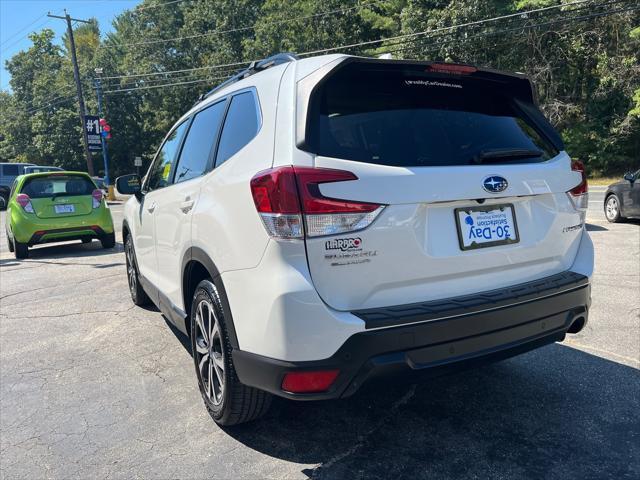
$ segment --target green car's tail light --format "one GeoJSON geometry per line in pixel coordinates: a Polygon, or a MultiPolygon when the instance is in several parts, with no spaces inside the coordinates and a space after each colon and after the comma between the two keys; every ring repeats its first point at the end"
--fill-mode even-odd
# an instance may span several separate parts
{"type": "Polygon", "coordinates": [[[99,189],[95,189],[92,193],[92,207],[95,209],[99,207],[101,203],[103,196],[103,192],[99,189]]]}
{"type": "Polygon", "coordinates": [[[22,193],[16,196],[16,202],[22,207],[25,212],[30,213],[34,213],[34,209],[32,205],[30,197],[26,194],[22,193]]]}

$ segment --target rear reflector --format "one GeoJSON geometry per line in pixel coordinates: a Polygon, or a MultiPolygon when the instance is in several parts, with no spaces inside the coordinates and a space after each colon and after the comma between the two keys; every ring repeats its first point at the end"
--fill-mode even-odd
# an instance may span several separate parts
{"type": "Polygon", "coordinates": [[[315,393],[327,391],[333,383],[339,374],[339,370],[327,370],[325,371],[303,372],[294,372],[286,374],[282,382],[282,390],[287,392],[296,393],[315,393]]]}
{"type": "Polygon", "coordinates": [[[588,183],[584,164],[580,161],[576,160],[572,160],[571,165],[571,171],[581,172],[581,182],[567,193],[574,206],[577,210],[586,211],[588,207],[588,183]]]}
{"type": "Polygon", "coordinates": [[[320,191],[319,184],[357,180],[357,176],[347,171],[319,168],[285,166],[271,169],[258,173],[250,182],[251,189],[255,205],[269,234],[273,237],[284,239],[304,238],[303,221],[304,217],[307,236],[312,237],[337,234],[364,229],[372,223],[385,206],[377,204],[324,197],[320,191]]]}
{"type": "Polygon", "coordinates": [[[16,202],[22,207],[25,212],[30,213],[34,213],[34,210],[31,201],[30,197],[26,194],[22,193],[16,196],[16,202]]]}

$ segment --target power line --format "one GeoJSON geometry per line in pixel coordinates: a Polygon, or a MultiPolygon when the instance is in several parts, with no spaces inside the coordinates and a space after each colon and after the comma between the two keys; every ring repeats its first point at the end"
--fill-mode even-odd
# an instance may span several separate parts
{"type": "Polygon", "coordinates": [[[30,23],[26,26],[22,28],[15,32],[4,40],[4,41],[0,43],[0,47],[1,46],[5,44],[10,40],[16,36],[23,32],[36,23],[46,16],[46,14],[43,14],[30,23]]]}
{"type": "MultiPolygon", "coordinates": [[[[477,38],[487,36],[498,35],[515,31],[519,31],[531,29],[558,23],[567,23],[575,21],[582,21],[594,18],[613,15],[614,14],[639,9],[640,5],[634,7],[626,8],[591,14],[566,18],[526,25],[522,25],[512,28],[499,30],[492,32],[479,33],[463,39],[452,39],[436,42],[432,45],[427,45],[426,48],[434,49],[442,45],[454,42],[467,41],[477,38]]],[[[221,79],[228,78],[225,76],[185,82],[169,83],[163,83],[158,85],[135,87],[124,89],[106,91],[105,93],[127,92],[136,90],[162,88],[166,86],[173,86],[207,82],[220,78],[221,79]]],[[[416,45],[406,45],[428,39],[426,37],[421,39],[415,39],[403,40],[386,46],[389,47],[400,45],[404,45],[403,47],[386,53],[391,53],[419,47],[416,45]]],[[[619,3],[623,0],[616,0],[608,3],[619,3]]],[[[167,78],[160,81],[168,80],[167,78]]],[[[440,36],[445,38],[445,35],[440,36]]]]}
{"type": "Polygon", "coordinates": [[[446,27],[400,35],[383,39],[372,40],[356,43],[349,45],[316,50],[299,54],[299,56],[313,55],[322,53],[323,54],[330,52],[353,48],[360,46],[371,45],[404,38],[410,38],[417,37],[429,34],[482,24],[515,17],[571,6],[585,3],[592,0],[578,0],[573,2],[534,9],[489,18],[446,27]]]}
{"type": "Polygon", "coordinates": [[[179,3],[185,1],[194,1],[192,0],[173,0],[163,3],[162,3],[151,5],[140,7],[139,6],[134,9],[134,12],[138,12],[153,9],[167,6],[172,4],[179,3]]]}
{"type": "MultiPolygon", "coordinates": [[[[436,42],[430,47],[435,48],[440,45],[457,41],[466,41],[474,38],[535,28],[556,23],[564,23],[611,15],[640,8],[639,6],[597,13],[581,16],[576,16],[528,25],[523,25],[513,28],[483,33],[478,33],[464,39],[452,39],[442,42],[436,42]]],[[[225,76],[199,79],[191,81],[184,81],[168,83],[160,83],[179,79],[177,78],[169,78],[153,80],[142,80],[142,82],[153,84],[127,88],[112,89],[104,92],[113,94],[161,88],[173,86],[191,85],[199,83],[211,82],[213,80],[228,78],[225,76]]],[[[382,48],[392,47],[398,45],[404,45],[403,47],[390,52],[403,51],[412,48],[417,48],[417,45],[407,45],[423,41],[430,37],[418,38],[418,34],[411,34],[392,37],[385,39],[338,47],[334,47],[330,50],[341,49],[349,49],[355,46],[368,45],[374,42],[379,43],[390,40],[399,40],[396,42],[382,48]]],[[[526,18],[528,13],[551,10],[551,6],[546,8],[538,9],[486,19],[424,32],[417,32],[421,34],[431,34],[439,32],[448,32],[434,38],[445,37],[452,34],[454,29],[466,26],[477,25],[501,18],[513,18],[517,17],[526,18]]],[[[227,67],[245,65],[250,62],[238,62],[234,63],[163,72],[106,77],[102,79],[138,78],[143,77],[217,69],[227,67]]],[[[615,3],[619,3],[625,0],[613,0],[609,2],[591,6],[592,8],[605,6],[615,3]]],[[[198,78],[196,73],[181,77],[181,81],[187,78],[198,78]]],[[[580,5],[590,0],[584,0],[563,5],[580,5]]],[[[566,13],[570,13],[588,7],[579,7],[566,13]]],[[[316,52],[304,52],[299,55],[309,55],[316,52]]],[[[125,81],[121,87],[136,81],[125,81]]]]}
{"type": "MultiPolygon", "coordinates": [[[[558,23],[566,23],[576,21],[582,21],[611,15],[639,9],[640,6],[600,13],[571,17],[571,18],[520,26],[513,28],[475,34],[471,36],[463,38],[453,38],[443,41],[437,41],[427,45],[422,46],[414,44],[407,44],[410,42],[399,42],[382,48],[404,45],[399,48],[381,51],[378,53],[392,53],[409,51],[412,52],[419,48],[425,48],[430,52],[438,49],[445,45],[452,43],[462,43],[482,37],[497,36],[506,33],[517,31],[522,31],[558,23]]],[[[426,40],[426,37],[421,40],[416,40],[415,42],[426,40]]]]}
{"type": "Polygon", "coordinates": [[[138,74],[121,75],[113,76],[109,76],[101,77],[104,79],[133,78],[136,78],[150,76],[154,76],[188,72],[202,70],[206,70],[222,68],[229,67],[236,67],[247,65],[251,62],[246,61],[244,62],[239,62],[224,64],[210,66],[191,68],[178,70],[159,72],[153,72],[138,74]]]}
{"type": "Polygon", "coordinates": [[[33,109],[29,110],[25,113],[28,115],[32,114],[50,107],[56,106],[68,101],[77,99],[76,98],[76,94],[68,97],[59,99],[60,100],[56,99],[50,100],[50,103],[33,109]]]}
{"type": "MultiPolygon", "coordinates": [[[[347,49],[359,46],[385,42],[391,40],[414,37],[475,25],[480,25],[484,23],[491,22],[507,18],[521,17],[530,14],[568,6],[583,4],[593,0],[578,0],[571,3],[546,7],[495,17],[437,29],[386,38],[325,49],[321,49],[308,52],[300,53],[299,56],[305,56],[325,52],[347,49]]],[[[248,65],[250,61],[226,64],[161,72],[153,72],[138,74],[120,75],[105,77],[102,79],[127,78],[140,77],[156,75],[164,75],[201,70],[215,69],[218,68],[248,65]]],[[[371,2],[375,4],[381,2],[371,2]]],[[[242,27],[248,29],[252,27],[242,27]]],[[[352,9],[357,7],[350,7],[352,9]]]]}
{"type": "Polygon", "coordinates": [[[306,20],[338,13],[345,13],[354,10],[368,7],[382,2],[385,0],[378,0],[370,2],[356,5],[351,7],[322,12],[314,14],[294,17],[272,22],[267,24],[247,26],[224,30],[213,30],[205,33],[165,39],[157,39],[139,42],[125,43],[113,43],[113,47],[125,47],[147,45],[180,41],[215,35],[220,35],[258,29],[292,22],[299,20],[306,20]]]}
{"type": "MultiPolygon", "coordinates": [[[[575,16],[562,19],[558,19],[526,25],[521,25],[516,27],[489,32],[485,32],[474,34],[469,37],[460,38],[456,38],[441,42],[434,42],[434,45],[446,44],[456,42],[465,42],[472,39],[489,36],[498,35],[515,31],[523,31],[559,23],[566,23],[574,21],[582,21],[590,19],[608,16],[619,13],[640,9],[640,4],[632,7],[619,9],[579,16],[575,16]]],[[[381,51],[378,53],[392,53],[405,50],[411,48],[415,49],[418,46],[407,46],[391,51],[381,51]]],[[[398,45],[403,45],[408,43],[412,40],[403,40],[398,42],[392,43],[384,46],[381,48],[392,47],[398,45]]],[[[451,33],[433,37],[426,37],[414,40],[415,42],[419,42],[433,38],[443,38],[452,34],[451,33]]],[[[625,0],[615,0],[597,6],[605,6],[617,3],[625,2],[625,0]]],[[[589,7],[582,7],[581,10],[589,7]]]]}

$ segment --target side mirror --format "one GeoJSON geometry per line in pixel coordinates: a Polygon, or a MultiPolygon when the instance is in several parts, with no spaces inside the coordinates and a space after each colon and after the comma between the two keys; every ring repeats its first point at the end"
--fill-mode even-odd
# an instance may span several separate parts
{"type": "Polygon", "coordinates": [[[135,174],[131,174],[127,175],[121,176],[116,179],[116,188],[119,193],[125,195],[135,195],[138,199],[142,198],[142,194],[141,187],[142,183],[139,175],[135,174]]]}
{"type": "Polygon", "coordinates": [[[624,174],[623,178],[628,181],[632,183],[635,181],[635,176],[633,172],[628,172],[624,174]]]}

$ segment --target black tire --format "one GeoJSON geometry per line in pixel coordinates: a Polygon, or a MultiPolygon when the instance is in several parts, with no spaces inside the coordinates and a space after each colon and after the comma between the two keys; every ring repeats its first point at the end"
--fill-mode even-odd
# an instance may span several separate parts
{"type": "Polygon", "coordinates": [[[149,305],[151,301],[140,283],[136,257],[132,239],[130,235],[125,238],[125,258],[130,295],[134,304],[138,306],[144,306],[149,305]]]}
{"type": "Polygon", "coordinates": [[[14,249],[14,254],[16,259],[24,259],[28,258],[29,255],[28,246],[26,243],[22,243],[14,239],[13,241],[14,249]]]}
{"type": "Polygon", "coordinates": [[[83,244],[87,244],[92,242],[92,238],[88,237],[85,237],[81,239],[81,241],[83,244]]]}
{"type": "Polygon", "coordinates": [[[209,279],[200,282],[194,293],[191,310],[191,345],[198,384],[202,398],[209,413],[216,423],[225,426],[235,425],[255,420],[268,412],[272,399],[272,394],[242,384],[235,373],[232,357],[232,351],[227,332],[224,313],[218,290],[209,279]],[[209,330],[208,336],[213,337],[213,341],[206,341],[202,329],[209,330]],[[206,369],[210,380],[203,381],[202,370],[206,369]]]}
{"type": "MultiPolygon", "coordinates": [[[[101,236],[100,240],[103,248],[106,249],[114,248],[116,243],[115,234],[115,232],[101,236]]],[[[84,244],[84,239],[83,242],[84,244]]]]}
{"type": "Polygon", "coordinates": [[[615,223],[622,222],[623,218],[620,213],[620,201],[616,194],[611,194],[606,197],[604,204],[604,211],[606,219],[611,223],[615,223]]]}
{"type": "Polygon", "coordinates": [[[8,199],[9,198],[4,195],[1,195],[0,193],[0,211],[3,211],[7,209],[8,199]]]}
{"type": "Polygon", "coordinates": [[[14,246],[12,241],[8,234],[6,236],[9,250],[12,254],[14,251],[14,246]]]}

